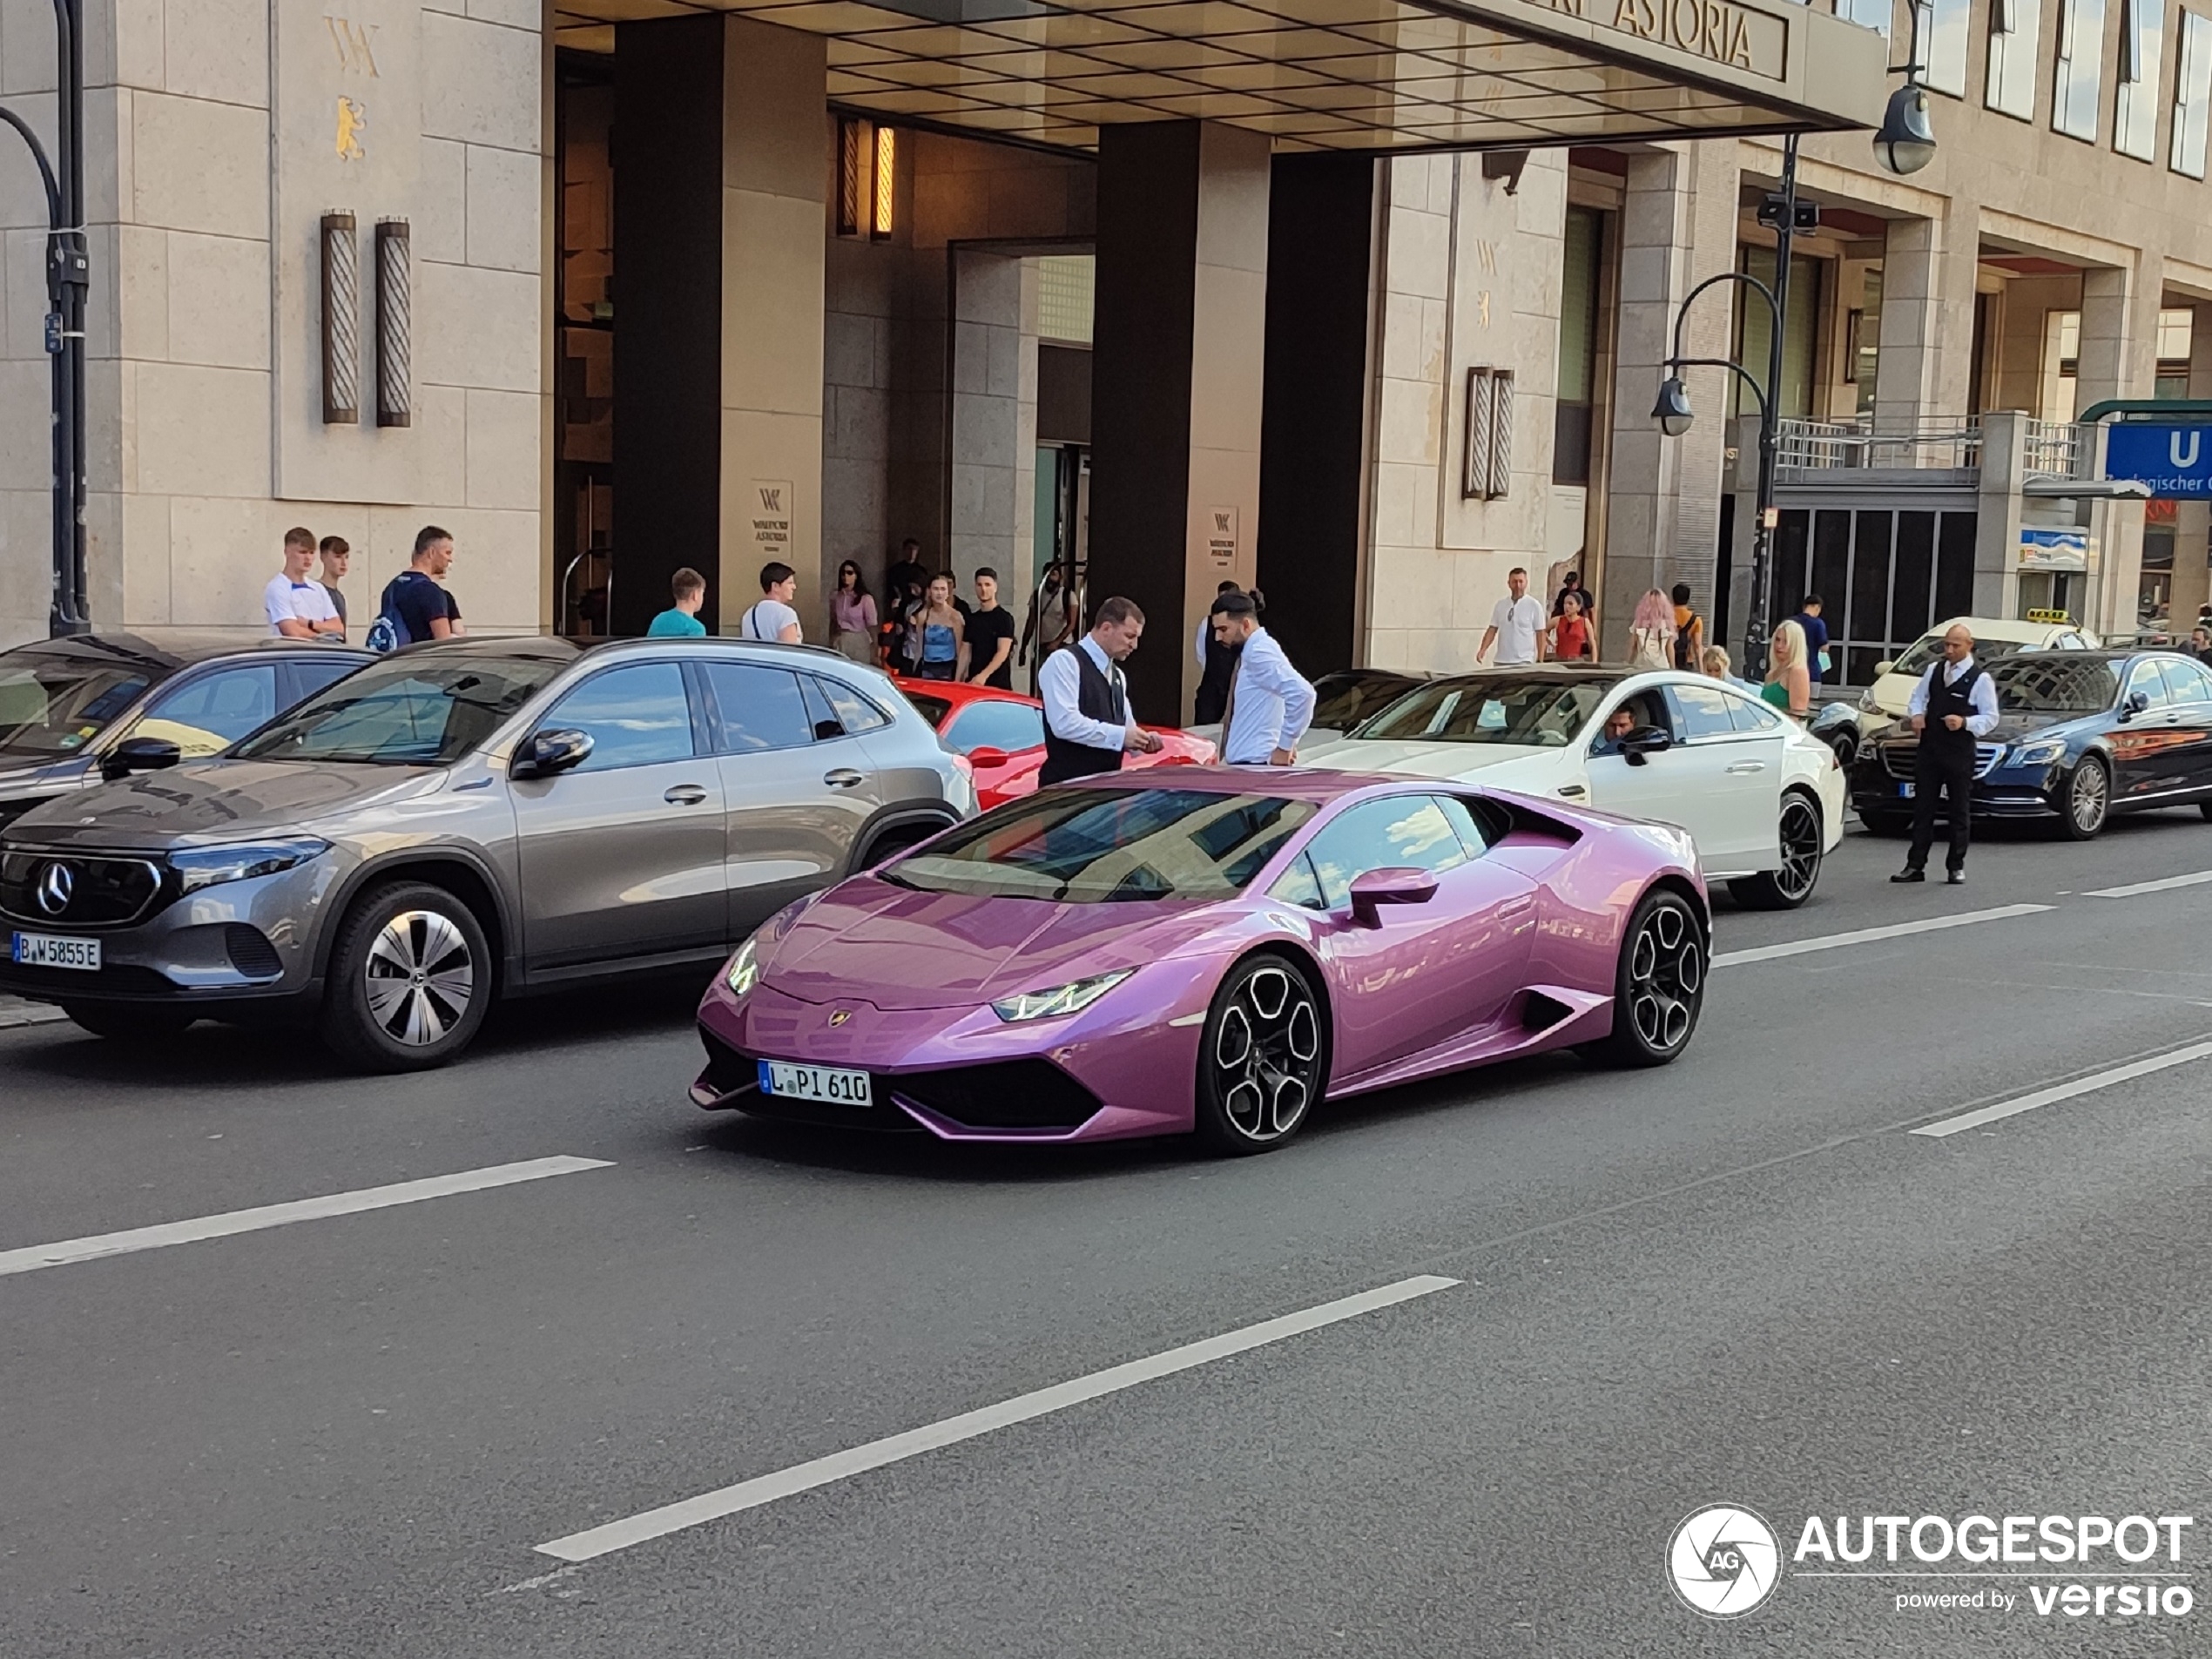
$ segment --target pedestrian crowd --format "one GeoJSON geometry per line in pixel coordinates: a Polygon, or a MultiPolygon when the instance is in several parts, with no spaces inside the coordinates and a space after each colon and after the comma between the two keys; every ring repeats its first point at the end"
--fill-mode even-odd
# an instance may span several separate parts
{"type": "MultiPolygon", "coordinates": [[[[342,584],[350,570],[351,546],[344,537],[328,534],[318,541],[311,529],[295,526],[284,534],[280,570],[264,587],[264,617],[272,637],[346,642],[349,629],[348,605],[342,584]],[[311,576],[319,558],[320,571],[311,576]]],[[[364,641],[372,650],[388,651],[407,644],[465,634],[459,604],[444,583],[454,561],[454,542],[449,531],[428,524],[416,534],[408,566],[385,585],[364,641]]]]}

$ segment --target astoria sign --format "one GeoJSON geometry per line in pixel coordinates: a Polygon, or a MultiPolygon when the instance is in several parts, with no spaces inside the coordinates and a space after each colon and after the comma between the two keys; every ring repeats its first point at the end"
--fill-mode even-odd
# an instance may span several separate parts
{"type": "Polygon", "coordinates": [[[1788,24],[1780,17],[1725,0],[1539,0],[1549,10],[1732,68],[1779,81],[1784,76],[1788,24]]]}

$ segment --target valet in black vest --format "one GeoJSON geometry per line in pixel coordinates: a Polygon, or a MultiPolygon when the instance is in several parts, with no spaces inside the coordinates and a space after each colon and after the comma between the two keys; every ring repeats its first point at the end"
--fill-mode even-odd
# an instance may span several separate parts
{"type": "Polygon", "coordinates": [[[1946,657],[1932,664],[1912,697],[1908,712],[1923,717],[1916,755],[1914,830],[1906,867],[1893,880],[1920,880],[1933,840],[1939,796],[1948,824],[1949,843],[1946,862],[1949,881],[1961,883],[1970,837],[1972,802],[1979,735],[1973,727],[1979,720],[1985,731],[1994,725],[1997,710],[1993,687],[1971,654],[1972,640],[1960,627],[1946,637],[1946,657]]]}
{"type": "MultiPolygon", "coordinates": [[[[1077,671],[1075,708],[1085,719],[1117,728],[1126,728],[1128,716],[1125,685],[1118,667],[1109,662],[1102,670],[1096,644],[1087,637],[1055,652],[1053,657],[1072,658],[1077,671]]],[[[1055,698],[1049,698],[1045,740],[1046,759],[1039,773],[1040,786],[1121,769],[1125,751],[1120,741],[1109,747],[1094,745],[1062,736],[1053,729],[1049,717],[1055,698]]]]}

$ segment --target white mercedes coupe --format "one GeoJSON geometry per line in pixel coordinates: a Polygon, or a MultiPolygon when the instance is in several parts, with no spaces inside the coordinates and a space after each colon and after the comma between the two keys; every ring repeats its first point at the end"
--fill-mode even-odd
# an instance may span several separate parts
{"type": "Polygon", "coordinates": [[[1740,905],[1794,909],[1814,893],[1824,858],[1842,839],[1846,781],[1831,749],[1801,725],[1730,683],[1685,671],[1547,664],[1485,671],[1434,680],[1406,693],[1342,738],[1299,754],[1300,765],[1473,781],[1540,799],[1550,797],[1629,818],[1668,823],[1691,833],[1708,881],[1724,881],[1740,905]]]}

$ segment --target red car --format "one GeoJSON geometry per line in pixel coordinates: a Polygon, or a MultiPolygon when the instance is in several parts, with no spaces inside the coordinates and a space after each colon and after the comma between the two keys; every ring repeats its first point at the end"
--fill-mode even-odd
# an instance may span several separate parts
{"type": "MultiPolygon", "coordinates": [[[[969,761],[981,809],[1034,792],[1045,758],[1042,705],[1039,699],[1008,691],[958,682],[928,681],[894,677],[894,683],[936,731],[946,747],[969,761]]],[[[1128,769],[1163,765],[1213,764],[1218,757],[1215,744],[1171,728],[1147,726],[1164,745],[1157,754],[1129,754],[1124,764],[1128,769]]]]}

